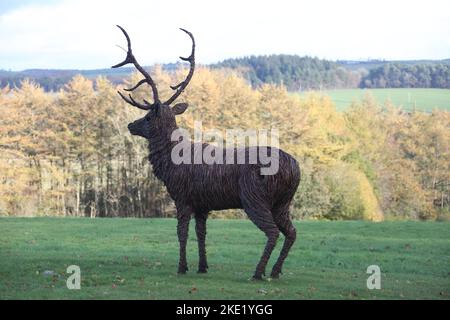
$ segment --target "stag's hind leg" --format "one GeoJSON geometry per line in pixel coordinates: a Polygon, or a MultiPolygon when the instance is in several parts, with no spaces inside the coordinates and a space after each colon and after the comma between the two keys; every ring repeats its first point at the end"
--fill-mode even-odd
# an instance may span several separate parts
{"type": "Polygon", "coordinates": [[[205,243],[206,233],[206,222],[208,214],[206,213],[204,214],[196,214],[195,217],[196,222],[196,226],[195,228],[197,237],[199,254],[199,262],[198,273],[207,273],[208,266],[207,262],[206,253],[205,243]]]}
{"type": "Polygon", "coordinates": [[[278,237],[280,232],[273,220],[270,211],[261,210],[257,210],[248,206],[245,210],[251,221],[261,230],[266,234],[267,240],[263,253],[257,266],[254,274],[253,279],[257,280],[261,280],[263,274],[264,276],[267,264],[272,252],[276,245],[278,237]]]}
{"type": "Polygon", "coordinates": [[[240,195],[243,208],[251,221],[262,231],[264,232],[267,238],[266,246],[254,273],[253,279],[260,280],[265,273],[266,266],[273,250],[275,247],[280,232],[274,221],[270,210],[270,206],[267,202],[267,198],[264,192],[264,188],[258,185],[259,181],[259,177],[255,176],[251,177],[248,176],[240,181],[240,195]]]}
{"type": "Polygon", "coordinates": [[[296,230],[292,223],[289,216],[289,212],[286,211],[274,216],[274,219],[276,224],[285,237],[285,240],[278,259],[277,260],[272,269],[271,278],[278,278],[282,272],[282,268],[284,261],[288,255],[289,252],[296,239],[296,230]]]}

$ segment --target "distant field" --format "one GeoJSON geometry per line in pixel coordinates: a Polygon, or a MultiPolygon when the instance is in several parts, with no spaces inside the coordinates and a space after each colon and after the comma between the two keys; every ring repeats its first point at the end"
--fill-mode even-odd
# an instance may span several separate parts
{"type": "Polygon", "coordinates": [[[429,112],[436,108],[444,110],[450,111],[450,89],[420,89],[402,88],[400,89],[348,89],[324,91],[322,93],[330,96],[336,105],[338,110],[344,110],[351,105],[353,101],[361,100],[365,94],[370,92],[378,102],[382,103],[388,100],[392,102],[394,105],[399,106],[406,110],[416,110],[429,112]]]}
{"type": "MultiPolygon", "coordinates": [[[[422,299],[450,299],[449,267],[450,255],[450,223],[441,222],[390,222],[374,223],[357,221],[323,222],[295,222],[299,236],[286,262],[283,275],[279,280],[265,281],[248,281],[265,245],[265,236],[248,220],[208,220],[207,249],[210,269],[208,274],[197,274],[197,246],[194,226],[191,224],[188,248],[189,273],[181,276],[176,274],[178,257],[178,243],[176,233],[176,219],[118,219],[54,218],[0,218],[0,299],[422,299]],[[381,268],[381,290],[367,290],[367,266],[376,264],[381,268]],[[66,286],[68,265],[78,265],[81,270],[81,290],[68,290],[66,286]]],[[[269,264],[268,272],[277,257],[282,243],[281,238],[269,264]]]]}

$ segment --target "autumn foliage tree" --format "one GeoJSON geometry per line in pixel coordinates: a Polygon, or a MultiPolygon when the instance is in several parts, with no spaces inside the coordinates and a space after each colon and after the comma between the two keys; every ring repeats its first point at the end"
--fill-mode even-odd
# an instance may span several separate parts
{"type": "MultiPolygon", "coordinates": [[[[404,112],[389,104],[379,105],[370,95],[344,112],[338,112],[329,98],[314,94],[302,98],[291,94],[282,86],[268,84],[253,89],[244,78],[231,71],[199,68],[182,98],[190,103],[190,109],[179,119],[181,128],[192,129],[195,121],[202,120],[203,130],[216,129],[221,131],[232,128],[251,129],[278,129],[281,147],[299,159],[302,170],[302,182],[295,198],[293,214],[297,218],[328,219],[358,219],[381,220],[387,218],[433,219],[448,216],[450,201],[450,114],[445,111],[435,111],[430,114],[404,112]]],[[[149,163],[146,141],[129,135],[126,125],[141,116],[141,111],[127,107],[117,94],[117,87],[103,77],[93,81],[77,75],[58,92],[47,93],[37,85],[26,80],[17,88],[3,88],[0,92],[0,106],[2,113],[0,120],[0,215],[44,215],[112,217],[121,216],[146,217],[166,217],[174,214],[173,204],[161,184],[153,175],[149,163]]],[[[169,86],[182,80],[186,72],[183,68],[169,74],[157,66],[151,70],[163,100],[171,94],[169,86]]],[[[148,97],[148,88],[141,86],[134,95],[139,99],[148,97]]],[[[132,74],[125,85],[138,82],[138,74],[132,74]]],[[[235,211],[223,213],[229,217],[241,216],[235,211]]]]}

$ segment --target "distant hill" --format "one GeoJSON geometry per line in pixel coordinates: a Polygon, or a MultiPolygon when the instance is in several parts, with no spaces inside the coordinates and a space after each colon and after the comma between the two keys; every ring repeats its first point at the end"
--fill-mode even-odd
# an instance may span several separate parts
{"type": "MultiPolygon", "coordinates": [[[[365,61],[341,60],[333,61],[310,57],[303,57],[295,55],[270,55],[266,56],[254,56],[225,60],[221,62],[209,65],[212,68],[227,68],[239,70],[253,87],[266,83],[284,84],[290,91],[303,91],[313,89],[321,90],[366,87],[393,87],[407,87],[411,85],[428,84],[428,87],[435,87],[438,82],[440,87],[450,88],[450,78],[446,71],[450,65],[450,59],[442,60],[422,60],[400,61],[369,60],[365,61]],[[410,79],[422,79],[422,70],[425,77],[438,77],[440,81],[415,81],[410,79]],[[397,79],[397,69],[402,71],[403,78],[397,79]]],[[[119,83],[132,72],[132,67],[116,69],[76,70],[55,70],[33,69],[17,72],[0,70],[0,87],[11,86],[20,86],[20,82],[26,78],[33,80],[43,87],[47,91],[57,91],[78,74],[93,79],[99,76],[104,76],[114,83],[119,83]]],[[[173,71],[179,67],[181,63],[163,64],[163,70],[173,71]]]]}
{"type": "Polygon", "coordinates": [[[3,87],[9,85],[10,87],[19,86],[21,81],[27,78],[36,82],[47,91],[57,91],[72,79],[76,75],[82,75],[88,78],[95,78],[99,76],[104,76],[114,82],[119,82],[126,76],[132,72],[132,68],[125,68],[121,69],[109,69],[87,70],[55,70],[35,69],[31,69],[17,72],[0,70],[0,86],[3,87]]]}
{"type": "MultiPolygon", "coordinates": [[[[124,78],[130,75],[135,69],[131,67],[123,67],[125,68],[114,69],[110,68],[106,69],[82,70],[68,69],[64,70],[58,69],[30,69],[16,72],[14,71],[10,71],[0,70],[0,87],[11,86],[9,87],[20,86],[21,81],[28,78],[36,82],[47,91],[56,91],[60,89],[76,75],[81,75],[90,79],[94,79],[100,76],[104,76],[112,82],[117,84],[122,82],[124,78]]],[[[163,70],[175,70],[179,67],[180,63],[163,65],[163,70]]],[[[145,67],[146,69],[150,69],[150,67],[145,67]]]]}

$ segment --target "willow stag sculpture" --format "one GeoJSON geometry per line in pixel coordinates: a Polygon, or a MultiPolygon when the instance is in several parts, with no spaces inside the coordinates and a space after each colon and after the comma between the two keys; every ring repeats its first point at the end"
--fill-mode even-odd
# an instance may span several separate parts
{"type": "MultiPolygon", "coordinates": [[[[249,218],[267,237],[267,243],[253,276],[254,279],[262,279],[267,263],[274,248],[280,232],[286,237],[278,259],[274,265],[271,274],[271,278],[278,278],[282,270],[283,263],[296,238],[296,230],[290,219],[289,208],[300,181],[300,171],[298,163],[292,156],[276,148],[265,147],[269,153],[277,153],[279,163],[277,172],[271,175],[262,175],[260,170],[267,165],[258,160],[256,163],[230,164],[223,162],[214,164],[174,163],[171,157],[172,150],[176,144],[170,137],[177,128],[176,116],[182,114],[189,105],[185,103],[179,103],[171,106],[188,85],[194,73],[195,65],[195,39],[189,31],[182,29],[192,40],[192,50],[189,57],[179,57],[190,64],[190,69],[185,80],[172,87],[174,94],[166,101],[162,102],[159,97],[157,87],[150,75],[137,61],[132,51],[130,38],[124,29],[118,26],[126,37],[128,48],[126,59],[112,68],[116,68],[129,64],[133,64],[143,77],[133,88],[123,90],[130,92],[145,84],[150,86],[153,96],[153,103],[146,100],[139,102],[134,99],[131,94],[127,96],[119,91],[119,94],[128,104],[148,112],[144,117],[129,124],[128,128],[131,134],[146,138],[149,142],[149,157],[155,176],[163,182],[175,203],[177,211],[177,233],[179,241],[179,260],[178,273],[183,274],[188,270],[186,256],[189,221],[193,215],[196,222],[195,228],[198,242],[199,258],[198,273],[206,273],[208,268],[205,246],[206,224],[209,212],[213,210],[236,209],[244,209],[249,218]]],[[[225,149],[235,155],[242,153],[247,156],[260,147],[243,147],[239,148],[225,149]]],[[[189,141],[193,158],[196,152],[209,148],[218,148],[206,143],[196,144],[189,141]]]]}

